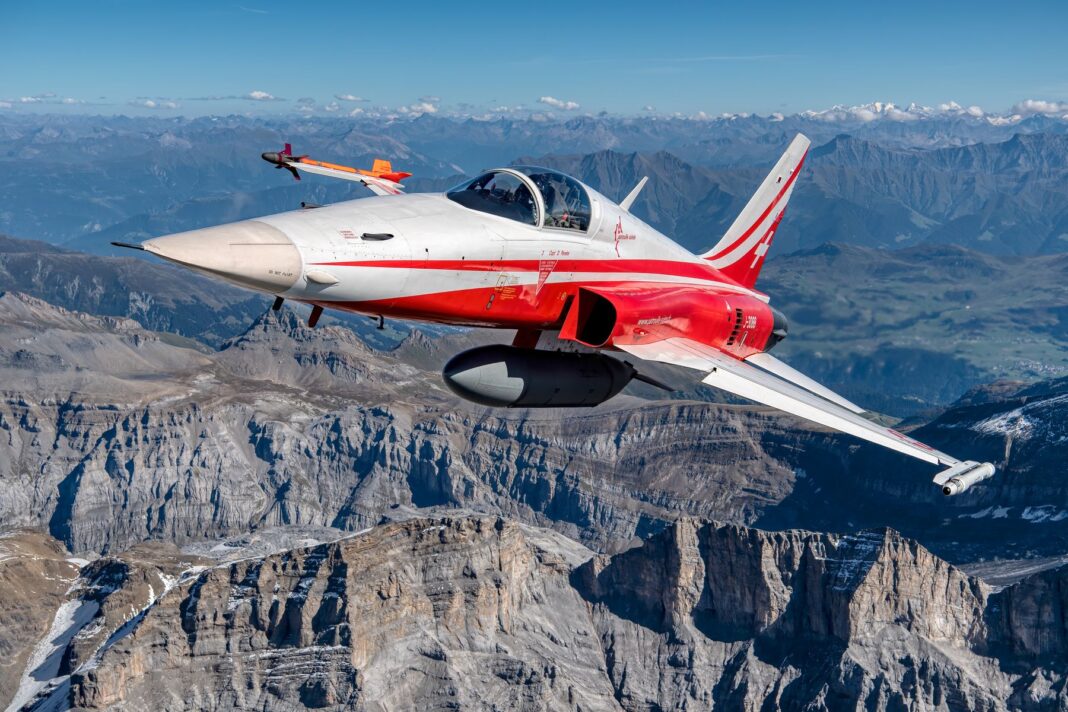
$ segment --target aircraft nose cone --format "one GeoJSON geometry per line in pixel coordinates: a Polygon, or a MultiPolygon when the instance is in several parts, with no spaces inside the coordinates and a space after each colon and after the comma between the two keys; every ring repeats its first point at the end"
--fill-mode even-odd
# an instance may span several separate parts
{"type": "Polygon", "coordinates": [[[212,276],[219,277],[242,286],[273,293],[287,290],[296,282],[304,266],[299,251],[287,235],[280,230],[263,222],[251,220],[231,224],[174,234],[149,240],[143,243],[145,250],[171,261],[212,276]]]}

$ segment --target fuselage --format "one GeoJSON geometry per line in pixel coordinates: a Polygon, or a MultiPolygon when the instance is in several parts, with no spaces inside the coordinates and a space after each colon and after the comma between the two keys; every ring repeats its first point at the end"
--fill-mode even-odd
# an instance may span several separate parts
{"type": "MultiPolygon", "coordinates": [[[[203,273],[276,296],[275,310],[286,298],[314,305],[308,322],[313,327],[326,307],[371,315],[516,330],[513,343],[481,346],[456,354],[443,366],[443,381],[457,396],[492,407],[587,407],[606,402],[635,379],[671,390],[627,360],[603,353],[616,350],[644,362],[665,363],[700,371],[704,383],[949,469],[934,478],[946,495],[958,494],[994,474],[993,464],[959,460],[862,416],[864,410],[766,352],[787,335],[786,319],[753,288],[811,142],[798,134],[719,241],[706,253],[696,256],[630,214],[628,210],[645,179],[619,205],[559,171],[530,165],[490,170],[443,194],[403,195],[399,185],[381,171],[361,182],[380,196],[166,236],[133,246],[203,273]]],[[[339,177],[366,174],[292,156],[288,143],[283,154],[264,155],[279,167],[339,177]]]]}
{"type": "MultiPolygon", "coordinates": [[[[560,330],[569,308],[582,287],[623,289],[626,294],[640,294],[643,287],[655,288],[667,307],[635,324],[639,339],[648,328],[664,328],[683,318],[687,332],[697,327],[694,314],[673,313],[665,287],[678,287],[679,302],[694,307],[693,289],[702,292],[707,340],[723,342],[740,356],[761,350],[771,327],[763,294],[734,283],[709,264],[592,189],[582,185],[589,197],[589,218],[586,230],[546,226],[544,199],[538,194],[538,220],[532,225],[467,207],[444,194],[416,194],[364,198],[313,209],[304,209],[148,241],[144,247],[164,257],[236,283],[296,301],[370,315],[533,332],[560,330]],[[265,248],[255,244],[220,270],[202,262],[204,258],[168,254],[167,241],[189,240],[198,233],[213,233],[216,241],[230,240],[229,251],[255,241],[286,252],[284,270],[264,261],[259,279],[242,273],[265,248]],[[745,303],[749,314],[761,313],[759,326],[755,317],[745,319],[744,327],[761,331],[762,339],[729,338],[738,306],[745,303]],[[224,237],[240,227],[258,234],[254,241],[224,237]],[[291,243],[296,253],[274,243],[273,235],[291,243]]],[[[634,334],[616,334],[616,338],[635,338],[634,334]]]]}

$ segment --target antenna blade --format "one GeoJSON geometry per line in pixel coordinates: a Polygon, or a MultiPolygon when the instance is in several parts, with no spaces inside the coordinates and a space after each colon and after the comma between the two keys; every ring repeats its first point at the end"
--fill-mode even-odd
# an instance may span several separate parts
{"type": "Polygon", "coordinates": [[[644,176],[623,200],[619,204],[622,209],[629,212],[631,206],[638,196],[648,181],[648,176],[644,176]]]}

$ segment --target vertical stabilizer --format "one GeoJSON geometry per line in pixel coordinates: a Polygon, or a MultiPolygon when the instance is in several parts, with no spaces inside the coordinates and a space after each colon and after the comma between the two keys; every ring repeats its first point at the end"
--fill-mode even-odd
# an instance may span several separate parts
{"type": "Polygon", "coordinates": [[[754,285],[777,228],[793,190],[795,181],[806,157],[810,142],[804,135],[798,134],[740,214],[715,247],[700,256],[730,278],[747,287],[754,285]]]}

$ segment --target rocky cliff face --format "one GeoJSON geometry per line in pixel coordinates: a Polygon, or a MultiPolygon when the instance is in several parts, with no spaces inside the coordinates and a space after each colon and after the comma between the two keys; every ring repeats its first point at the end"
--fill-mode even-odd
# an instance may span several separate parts
{"type": "Polygon", "coordinates": [[[0,706],[18,708],[35,695],[37,678],[44,680],[51,678],[59,669],[61,654],[50,655],[52,641],[64,633],[63,627],[53,630],[53,615],[65,603],[67,591],[76,582],[81,562],[71,559],[60,543],[42,533],[29,531],[11,531],[0,535],[0,706]]]}
{"type": "Polygon", "coordinates": [[[75,550],[118,551],[145,539],[185,540],[207,536],[224,536],[274,524],[309,524],[361,529],[394,504],[471,506],[550,523],[603,547],[655,529],[676,510],[748,520],[789,493],[794,469],[781,460],[804,440],[827,442],[821,433],[789,430],[790,423],[749,408],[629,400],[579,412],[501,412],[474,408],[448,395],[437,377],[364,347],[350,332],[337,328],[310,330],[291,316],[270,314],[216,354],[205,354],[132,327],[128,331],[91,320],[94,339],[86,344],[86,323],[31,298],[9,295],[0,299],[0,325],[20,347],[0,363],[15,383],[38,378],[34,391],[10,390],[0,408],[0,479],[15,486],[0,502],[0,519],[9,524],[45,527],[75,550]],[[34,365],[59,350],[58,344],[85,344],[65,359],[93,365],[49,379],[34,365]]]}
{"type": "Polygon", "coordinates": [[[639,710],[723,707],[735,709],[920,709],[1040,710],[1065,705],[1063,672],[1068,654],[1062,627],[1051,637],[1047,626],[1066,615],[1062,570],[1029,578],[997,593],[891,530],[868,530],[848,537],[797,531],[772,533],[685,518],[624,554],[595,555],[558,534],[494,517],[458,515],[406,520],[312,547],[189,569],[71,676],[71,703],[85,709],[147,709],[518,709],[639,710]]]}
{"type": "Polygon", "coordinates": [[[186,541],[235,535],[261,527],[292,524],[362,529],[396,505],[468,507],[553,527],[602,551],[612,551],[663,526],[681,514],[777,528],[841,530],[891,524],[959,563],[1000,553],[1021,557],[1062,552],[1068,531],[1068,506],[1058,488],[1065,381],[972,397],[919,432],[936,446],[999,464],[998,478],[950,501],[930,485],[931,468],[755,407],[623,397],[594,409],[575,411],[503,411],[482,409],[457,400],[442,387],[439,375],[404,360],[415,350],[426,363],[436,358],[433,348],[413,340],[397,354],[374,351],[342,327],[309,329],[290,312],[269,313],[217,353],[143,329],[130,320],[93,317],[63,310],[29,297],[8,294],[0,298],[0,373],[6,386],[0,408],[0,523],[45,528],[74,551],[120,551],[144,540],[186,541]]]}
{"type": "Polygon", "coordinates": [[[920,432],[937,446],[993,459],[1005,470],[993,482],[948,503],[929,485],[930,472],[757,407],[624,398],[585,411],[490,411],[455,401],[432,370],[437,345],[414,336],[396,354],[375,351],[342,327],[309,329],[290,312],[269,313],[216,352],[118,317],[93,317],[10,292],[0,297],[0,523],[48,530],[73,550],[106,555],[88,565],[42,537],[21,555],[0,562],[0,574],[18,581],[0,616],[28,624],[0,637],[13,662],[0,681],[0,693],[50,707],[69,701],[88,708],[477,708],[650,710],[695,707],[854,709],[1046,709],[1064,705],[1066,570],[1054,568],[995,593],[922,547],[884,528],[847,536],[747,529],[745,523],[786,530],[799,525],[839,530],[892,521],[960,561],[1001,553],[1062,553],[1065,527],[1055,476],[1062,468],[1064,381],[975,391],[920,432]],[[326,539],[373,527],[364,534],[271,555],[260,538],[280,527],[326,539]],[[411,507],[482,511],[377,526],[411,507]],[[237,561],[220,564],[197,557],[221,549],[237,561]]]}

